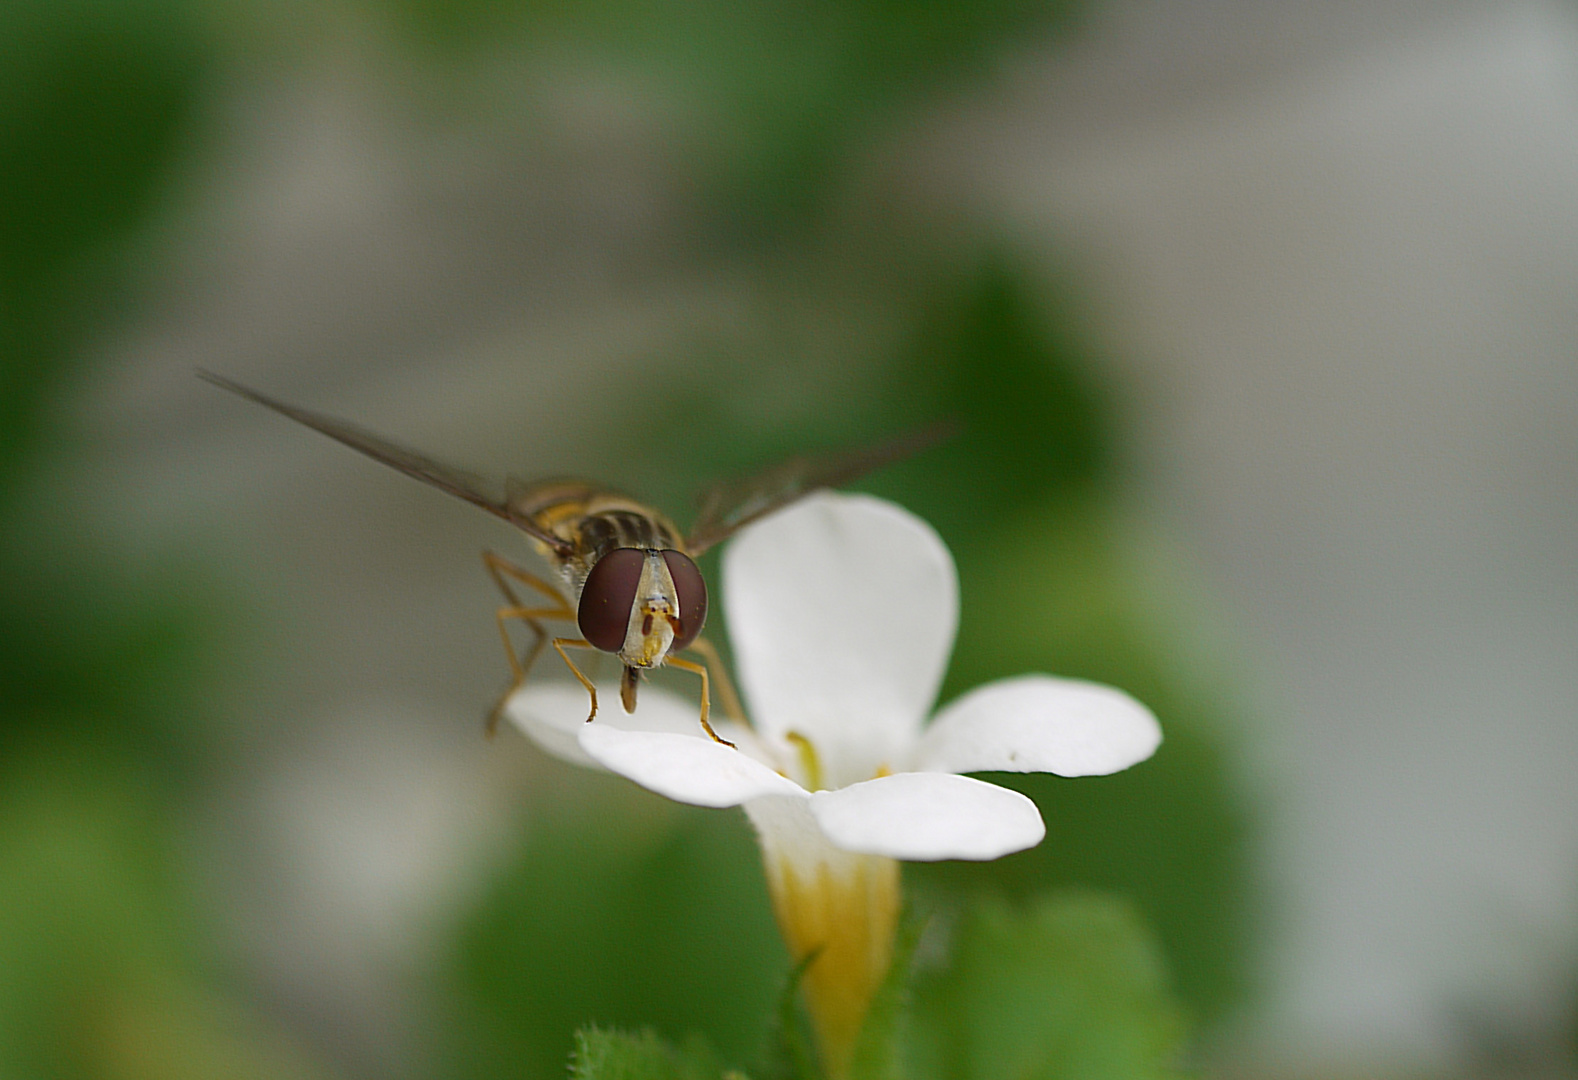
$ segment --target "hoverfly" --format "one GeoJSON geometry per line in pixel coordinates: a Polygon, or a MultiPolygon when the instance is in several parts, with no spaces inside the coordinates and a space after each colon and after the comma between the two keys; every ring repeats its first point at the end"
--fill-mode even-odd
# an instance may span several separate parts
{"type": "Polygon", "coordinates": [[[874,446],[831,457],[795,457],[746,481],[718,483],[704,492],[692,530],[683,534],[666,515],[612,489],[578,480],[506,481],[503,499],[486,493],[486,483],[343,421],[279,401],[219,375],[199,370],[199,377],[316,430],[380,462],[483,509],[522,530],[559,575],[559,583],[550,582],[487,550],[482,555],[487,571],[508,602],[494,615],[511,666],[512,682],[488,716],[487,733],[494,733],[507,700],[518,690],[544,647],[550,644],[590,696],[589,723],[598,710],[597,689],[565,650],[587,649],[615,655],[623,666],[620,693],[625,712],[634,712],[641,675],[664,664],[699,675],[701,683],[700,725],[713,740],[731,746],[710,725],[710,684],[708,664],[677,655],[681,651],[697,652],[718,671],[724,704],[735,720],[744,715],[715,648],[701,635],[708,611],[708,587],[694,559],[741,528],[820,488],[837,486],[934,444],[950,433],[950,424],[938,424],[874,446]],[[510,621],[524,622],[534,635],[532,645],[519,656],[509,632],[510,621]],[[543,621],[572,623],[580,637],[550,636],[543,621]],[[515,586],[532,590],[534,603],[525,603],[515,586]]]}

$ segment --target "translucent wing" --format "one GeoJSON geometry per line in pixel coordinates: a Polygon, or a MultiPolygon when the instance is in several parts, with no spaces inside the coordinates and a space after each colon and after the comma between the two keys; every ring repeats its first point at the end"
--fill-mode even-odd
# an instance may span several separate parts
{"type": "Polygon", "coordinates": [[[484,492],[485,482],[471,474],[445,466],[422,455],[392,443],[344,421],[284,403],[219,375],[199,369],[197,374],[206,381],[244,397],[309,427],[405,474],[462,499],[509,522],[562,555],[568,555],[571,547],[565,540],[543,530],[532,522],[512,513],[507,503],[484,492]]]}
{"type": "Polygon", "coordinates": [[[732,535],[736,530],[791,503],[815,490],[842,485],[878,468],[921,451],[953,435],[954,423],[941,422],[877,445],[834,455],[796,457],[746,480],[721,482],[706,490],[700,498],[697,518],[686,541],[688,553],[696,556],[732,535]]]}

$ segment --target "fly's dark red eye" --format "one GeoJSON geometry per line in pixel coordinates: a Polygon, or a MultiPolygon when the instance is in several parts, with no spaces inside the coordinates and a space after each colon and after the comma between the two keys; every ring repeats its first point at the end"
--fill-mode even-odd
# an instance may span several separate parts
{"type": "Polygon", "coordinates": [[[700,633],[706,620],[708,601],[706,584],[698,567],[687,555],[675,550],[664,550],[662,556],[675,585],[679,609],[679,621],[671,648],[675,650],[686,648],[700,633]]]}
{"type": "Polygon", "coordinates": [[[585,581],[579,604],[577,619],[579,628],[584,638],[597,649],[607,652],[617,652],[623,647],[646,555],[643,551],[631,548],[618,548],[608,553],[593,566],[585,581]]]}

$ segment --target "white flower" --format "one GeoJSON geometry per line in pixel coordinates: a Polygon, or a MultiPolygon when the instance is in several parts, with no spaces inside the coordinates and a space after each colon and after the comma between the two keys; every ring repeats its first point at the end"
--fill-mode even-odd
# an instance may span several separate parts
{"type": "Polygon", "coordinates": [[[1161,741],[1160,728],[1149,710],[1120,691],[1093,683],[1034,674],[1001,680],[965,693],[925,723],[945,670],[957,626],[958,582],[949,551],[927,524],[895,505],[868,496],[818,493],[742,532],[725,551],[723,595],[751,731],[723,721],[716,726],[738,751],[706,738],[692,704],[648,686],[633,716],[606,709],[585,724],[585,691],[571,685],[530,684],[511,700],[508,712],[543,748],[577,763],[605,767],[673,800],[709,807],[743,805],[759,825],[760,810],[781,818],[791,810],[762,800],[792,800],[835,849],[907,860],[990,859],[1032,846],[1045,835],[1035,804],[1019,793],[959,774],[981,771],[1049,772],[1069,777],[1117,772],[1150,756],[1161,741]]]}
{"type": "Polygon", "coordinates": [[[751,727],[713,721],[735,750],[705,737],[694,704],[647,687],[634,716],[606,709],[587,724],[585,691],[571,685],[531,684],[510,701],[508,712],[545,749],[578,763],[606,768],[676,801],[711,807],[743,806],[759,833],[776,917],[796,961],[815,955],[802,981],[827,1076],[839,1080],[846,1075],[869,1003],[888,969],[899,908],[899,860],[991,859],[1038,844],[1046,831],[1034,803],[1018,792],[962,775],[979,771],[1040,771],[1072,776],[1113,773],[1151,756],[1162,736],[1151,712],[1120,691],[1087,682],[1032,675],[997,681],[962,695],[926,724],[953,643],[958,615],[958,581],[949,551],[928,525],[895,505],[865,496],[819,493],[743,531],[724,552],[724,600],[751,727]]]}

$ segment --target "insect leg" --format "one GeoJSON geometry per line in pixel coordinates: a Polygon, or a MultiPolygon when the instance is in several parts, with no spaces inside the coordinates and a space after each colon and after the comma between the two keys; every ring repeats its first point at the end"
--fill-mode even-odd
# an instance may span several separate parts
{"type": "Polygon", "coordinates": [[[591,649],[595,647],[583,639],[561,638],[552,638],[552,644],[572,673],[588,692],[591,700],[591,709],[586,721],[590,723],[595,717],[597,710],[597,693],[594,685],[570,659],[565,651],[565,646],[591,649]]]}
{"type": "Polygon", "coordinates": [[[483,561],[494,582],[515,607],[524,606],[506,578],[511,578],[538,591],[554,602],[563,618],[574,620],[576,615],[558,588],[541,578],[522,569],[500,556],[490,551],[483,551],[483,561]]]}
{"type": "Polygon", "coordinates": [[[491,552],[483,552],[484,563],[495,583],[510,602],[509,606],[498,609],[496,619],[512,672],[512,682],[490,712],[486,727],[488,738],[494,734],[507,701],[520,687],[547,640],[546,632],[537,620],[546,618],[574,621],[575,615],[557,589],[547,582],[517,567],[491,552]],[[534,641],[522,658],[518,657],[507,627],[508,619],[520,619],[533,631],[534,641]],[[508,578],[531,587],[552,600],[555,607],[526,607],[509,583],[508,578]]]}
{"type": "Polygon", "coordinates": [[[700,722],[707,735],[716,742],[734,749],[736,745],[721,738],[709,724],[709,684],[708,669],[702,664],[682,658],[669,656],[667,663],[684,670],[700,675],[702,688],[700,722]]]}
{"type": "Polygon", "coordinates": [[[712,671],[716,673],[720,698],[726,714],[733,721],[745,727],[751,726],[735,688],[728,670],[715,646],[706,637],[699,637],[686,648],[700,652],[712,671]]]}

